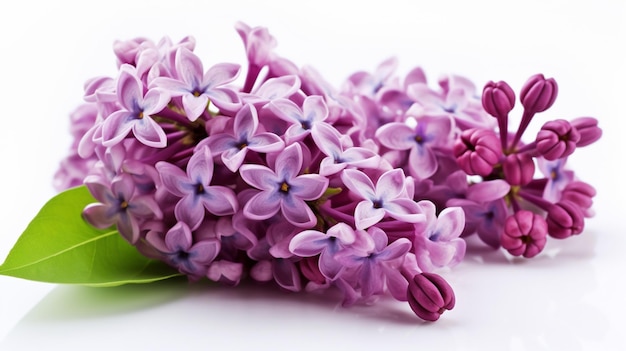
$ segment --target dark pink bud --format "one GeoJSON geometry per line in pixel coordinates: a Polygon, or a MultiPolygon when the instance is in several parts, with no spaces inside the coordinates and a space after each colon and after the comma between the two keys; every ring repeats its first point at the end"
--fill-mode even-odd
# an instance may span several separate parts
{"type": "Polygon", "coordinates": [[[596,191],[594,187],[584,182],[580,181],[574,181],[566,185],[561,194],[561,201],[569,201],[577,205],[583,209],[588,209],[592,206],[593,202],[592,198],[596,195],[596,191]]]}
{"type": "Polygon", "coordinates": [[[584,217],[580,208],[574,203],[570,201],[560,201],[549,208],[547,217],[548,231],[549,235],[558,239],[563,239],[581,233],[584,227],[584,217]]]}
{"type": "Polygon", "coordinates": [[[427,321],[436,321],[445,310],[451,310],[455,304],[455,296],[453,291],[449,284],[439,275],[432,273],[421,273],[416,275],[411,279],[409,279],[409,286],[407,292],[407,299],[411,308],[417,316],[427,321]]]}
{"type": "Polygon", "coordinates": [[[577,147],[581,147],[586,146],[593,143],[599,139],[602,135],[602,129],[599,128],[597,119],[590,117],[581,117],[575,119],[571,121],[571,125],[578,131],[580,135],[580,139],[577,143],[577,147]]]}
{"type": "Polygon", "coordinates": [[[550,121],[544,124],[538,134],[536,140],[536,149],[538,153],[548,160],[554,160],[568,156],[573,153],[580,139],[580,135],[577,129],[573,127],[568,121],[559,118],[558,120],[550,121]]]}
{"type": "Polygon", "coordinates": [[[520,210],[513,215],[507,218],[505,222],[503,234],[501,238],[501,246],[514,256],[523,256],[527,258],[532,258],[542,251],[545,246],[547,237],[548,227],[545,219],[537,214],[527,210],[520,210]]]}
{"type": "Polygon", "coordinates": [[[319,256],[315,257],[306,257],[298,262],[299,266],[301,272],[305,278],[318,284],[323,284],[326,280],[326,279],[319,269],[319,256]]]}
{"type": "Polygon", "coordinates": [[[498,162],[502,153],[500,141],[494,132],[490,130],[473,128],[463,131],[460,137],[456,140],[453,151],[458,163],[459,167],[469,175],[476,175],[487,176],[492,172],[493,168],[498,162]]]}
{"type": "Polygon", "coordinates": [[[500,81],[497,83],[490,81],[485,86],[483,90],[482,101],[483,106],[486,112],[495,117],[500,118],[506,118],[515,105],[515,94],[511,87],[505,81],[500,81]]]}
{"type": "Polygon", "coordinates": [[[537,74],[530,77],[523,87],[520,93],[520,100],[526,111],[533,113],[543,112],[553,105],[558,93],[558,87],[556,81],[552,78],[547,79],[541,74],[537,74]]]}
{"type": "Polygon", "coordinates": [[[521,154],[511,154],[506,157],[502,165],[505,180],[512,185],[526,185],[532,181],[535,171],[535,165],[531,156],[526,153],[521,154]]]}

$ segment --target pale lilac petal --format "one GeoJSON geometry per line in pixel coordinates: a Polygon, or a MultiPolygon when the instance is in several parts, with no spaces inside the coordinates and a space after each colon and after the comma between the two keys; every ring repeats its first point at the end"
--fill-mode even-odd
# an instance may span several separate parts
{"type": "Polygon", "coordinates": [[[124,212],[120,212],[117,218],[117,228],[120,234],[128,241],[132,244],[136,243],[139,238],[139,225],[134,217],[129,215],[124,212]]]}
{"type": "Polygon", "coordinates": [[[418,120],[418,128],[423,127],[423,131],[425,139],[432,140],[438,144],[446,143],[450,141],[450,136],[453,129],[454,123],[453,117],[449,116],[442,116],[438,117],[425,117],[418,120]]]}
{"type": "Polygon", "coordinates": [[[321,160],[320,165],[319,174],[323,176],[329,176],[338,173],[344,169],[349,165],[346,163],[335,163],[335,159],[331,156],[329,156],[321,160]]]}
{"type": "Polygon", "coordinates": [[[155,89],[150,89],[146,94],[143,99],[143,109],[144,115],[152,115],[160,112],[166,107],[170,100],[170,95],[163,90],[155,89]]]}
{"type": "Polygon", "coordinates": [[[319,199],[323,195],[327,188],[329,183],[329,179],[317,174],[307,174],[296,177],[289,182],[290,188],[288,192],[304,200],[309,201],[319,199]]]}
{"type": "Polygon", "coordinates": [[[192,236],[191,231],[188,226],[180,222],[179,222],[169,230],[165,236],[165,243],[168,248],[172,251],[187,251],[191,247],[192,241],[192,236]]]}
{"type": "Polygon", "coordinates": [[[300,272],[294,263],[289,260],[285,259],[276,259],[272,261],[272,267],[273,275],[274,279],[278,285],[287,290],[296,292],[301,290],[300,272]]]}
{"type": "Polygon", "coordinates": [[[278,178],[274,172],[270,169],[264,166],[253,164],[247,164],[241,166],[239,170],[241,176],[245,182],[254,187],[258,189],[272,191],[276,189],[281,184],[278,184],[284,180],[278,178]]]}
{"type": "Polygon", "coordinates": [[[186,83],[190,90],[198,88],[202,76],[203,78],[203,66],[201,61],[198,56],[188,49],[182,47],[176,52],[175,63],[176,71],[180,79],[186,83]]]}
{"type": "Polygon", "coordinates": [[[132,124],[132,129],[136,139],[145,145],[156,148],[164,148],[167,144],[167,138],[165,133],[161,126],[151,118],[146,116],[146,117],[139,119],[134,120],[132,124]]]}
{"type": "Polygon", "coordinates": [[[381,175],[377,182],[376,187],[375,193],[377,198],[383,200],[393,199],[399,196],[403,191],[405,187],[405,176],[403,170],[398,168],[388,171],[381,175]]]}
{"type": "Polygon", "coordinates": [[[356,241],[357,237],[353,228],[347,224],[340,222],[327,230],[327,235],[337,237],[343,245],[352,245],[356,241]]]}
{"type": "Polygon", "coordinates": [[[303,116],[305,120],[310,122],[321,121],[325,120],[328,116],[329,112],[328,108],[322,97],[314,95],[316,96],[309,96],[304,100],[303,105],[303,116]]]}
{"type": "Polygon", "coordinates": [[[407,198],[398,198],[384,203],[383,206],[389,216],[402,221],[410,223],[417,223],[422,222],[426,220],[425,215],[421,211],[419,207],[416,202],[411,199],[407,198]]]}
{"type": "Polygon", "coordinates": [[[374,208],[372,202],[366,200],[361,202],[356,206],[354,215],[355,219],[355,224],[358,229],[364,229],[369,227],[377,223],[384,218],[386,211],[382,208],[374,208]]]}
{"type": "Polygon", "coordinates": [[[369,260],[362,266],[360,276],[361,291],[363,297],[368,297],[378,293],[382,292],[384,287],[384,281],[382,272],[382,268],[378,264],[370,263],[369,260]]]}
{"type": "Polygon", "coordinates": [[[171,96],[175,97],[184,95],[190,92],[193,88],[184,82],[179,80],[167,77],[158,77],[151,82],[150,88],[157,88],[168,91],[171,96]]]}
{"type": "Polygon", "coordinates": [[[248,148],[253,151],[263,153],[267,153],[280,151],[284,149],[285,145],[282,139],[275,134],[271,133],[261,133],[256,135],[248,140],[248,148]]]}
{"type": "Polygon", "coordinates": [[[282,98],[287,98],[297,92],[300,87],[301,83],[300,79],[294,75],[288,75],[269,79],[254,93],[264,100],[271,101],[282,98]]]}
{"type": "Polygon", "coordinates": [[[345,169],[342,174],[341,178],[345,186],[351,191],[355,193],[360,195],[363,199],[372,200],[377,200],[375,193],[375,188],[371,180],[367,175],[360,171],[353,169],[345,169]]]}
{"type": "Polygon", "coordinates": [[[387,288],[389,292],[396,300],[401,301],[407,301],[408,281],[402,275],[399,270],[395,269],[391,269],[383,265],[383,271],[387,281],[387,288]]]}
{"type": "Polygon", "coordinates": [[[459,263],[465,255],[466,248],[466,244],[465,240],[460,238],[444,243],[437,243],[431,242],[428,246],[430,253],[430,258],[434,266],[439,268],[446,267],[451,267],[459,263]]]}
{"type": "Polygon", "coordinates": [[[257,111],[252,104],[245,104],[240,110],[235,117],[233,131],[234,129],[234,135],[241,140],[248,140],[251,136],[255,134],[259,124],[257,111]]]}
{"type": "Polygon", "coordinates": [[[310,257],[321,253],[328,245],[329,235],[315,230],[304,230],[296,235],[290,242],[289,247],[290,252],[298,256],[305,257],[310,257]]]}
{"type": "Polygon", "coordinates": [[[402,257],[412,248],[412,244],[407,238],[401,238],[389,244],[383,251],[376,255],[377,259],[385,261],[389,261],[397,259],[402,257]]]}
{"type": "Polygon", "coordinates": [[[293,124],[284,132],[285,141],[287,144],[291,144],[296,143],[300,141],[310,134],[310,129],[304,129],[301,124],[297,123],[298,124],[293,124]]]}
{"type": "Polygon", "coordinates": [[[324,250],[320,255],[318,265],[321,273],[328,279],[332,281],[336,279],[340,275],[344,268],[344,265],[343,265],[335,259],[329,250],[324,250]]]}
{"type": "Polygon", "coordinates": [[[219,241],[214,239],[209,240],[204,240],[197,243],[192,246],[189,251],[193,255],[189,258],[195,262],[202,265],[208,265],[218,256],[219,252],[221,246],[219,241]]]}
{"type": "Polygon", "coordinates": [[[325,123],[316,123],[313,127],[311,133],[313,139],[315,143],[318,147],[325,155],[330,156],[334,158],[342,154],[343,148],[340,139],[340,134],[334,127],[329,124],[325,123]]]}
{"type": "Polygon", "coordinates": [[[281,204],[280,196],[277,192],[261,191],[249,200],[244,207],[243,211],[245,216],[250,219],[257,220],[262,220],[267,219],[275,215],[280,210],[281,204]]]}
{"type": "Polygon", "coordinates": [[[287,220],[294,225],[299,227],[308,228],[313,227],[317,223],[317,219],[314,214],[305,201],[297,197],[293,196],[289,196],[284,198],[280,205],[282,213],[286,220],[287,220]]]}
{"type": "Polygon", "coordinates": [[[207,210],[214,215],[219,216],[232,215],[238,210],[238,203],[235,195],[232,189],[222,186],[210,186],[205,189],[205,193],[201,196],[201,200],[207,210]]]}
{"type": "Polygon", "coordinates": [[[204,185],[208,185],[211,181],[213,174],[214,169],[214,165],[210,149],[206,145],[200,149],[196,150],[190,159],[187,166],[187,174],[192,183],[204,185]]]}
{"type": "Polygon", "coordinates": [[[159,205],[156,201],[153,196],[149,195],[145,195],[143,196],[139,196],[134,198],[128,209],[132,214],[140,217],[147,218],[151,216],[158,219],[161,219],[163,215],[161,209],[159,205]]]}
{"type": "Polygon", "coordinates": [[[355,167],[362,168],[378,168],[380,161],[380,156],[376,153],[368,149],[361,147],[350,147],[344,151],[341,155],[341,160],[355,167]]]}
{"type": "Polygon", "coordinates": [[[220,63],[214,65],[208,69],[203,78],[203,86],[206,86],[207,89],[211,89],[215,87],[227,84],[235,80],[239,74],[241,66],[237,64],[229,63],[220,63]]]}
{"type": "Polygon", "coordinates": [[[226,87],[217,87],[206,91],[204,95],[208,96],[211,102],[217,107],[222,110],[235,111],[241,107],[241,99],[238,93],[234,90],[230,88],[226,87]]]}
{"type": "Polygon", "coordinates": [[[209,101],[209,96],[202,94],[197,97],[190,93],[183,95],[182,101],[184,109],[187,116],[190,121],[194,121],[207,110],[209,101]]]}
{"type": "Polygon", "coordinates": [[[111,226],[116,223],[116,217],[112,215],[110,210],[110,206],[100,203],[94,203],[87,205],[83,211],[83,215],[86,221],[90,223],[93,226],[99,229],[105,229],[111,226]]]}
{"type": "Polygon", "coordinates": [[[434,232],[437,233],[437,241],[448,241],[459,237],[463,230],[465,225],[465,215],[463,209],[459,207],[449,207],[442,210],[438,217],[434,232]]]}
{"type": "Polygon", "coordinates": [[[420,146],[415,148],[411,149],[409,156],[409,161],[410,171],[419,179],[425,179],[433,175],[436,171],[438,166],[436,157],[433,151],[429,148],[420,146]]]}
{"type": "Polygon", "coordinates": [[[225,133],[218,133],[209,136],[206,140],[206,144],[211,151],[213,155],[218,155],[228,150],[237,150],[236,145],[237,141],[232,135],[225,133]]]}
{"type": "Polygon", "coordinates": [[[205,209],[199,201],[199,197],[194,194],[190,194],[183,197],[176,205],[174,211],[175,217],[180,221],[185,223],[193,230],[199,226],[203,220],[205,215],[205,209]]]}
{"type": "Polygon", "coordinates": [[[286,180],[288,181],[296,177],[299,173],[302,166],[303,160],[303,156],[301,147],[299,143],[294,143],[287,147],[280,153],[276,159],[275,163],[276,175],[282,179],[280,180],[286,180]]]}
{"type": "Polygon", "coordinates": [[[300,124],[301,121],[303,121],[303,113],[301,109],[292,101],[287,99],[276,99],[268,104],[269,109],[278,117],[288,122],[295,124],[300,124]]]}
{"type": "Polygon", "coordinates": [[[102,142],[103,146],[108,147],[115,145],[124,139],[132,129],[133,125],[132,121],[134,120],[132,113],[122,110],[113,113],[105,119],[102,125],[102,142]]]}
{"type": "Polygon", "coordinates": [[[221,159],[224,164],[231,172],[235,173],[243,163],[246,155],[247,155],[248,148],[236,149],[238,148],[230,148],[221,154],[221,159]]]}
{"type": "Polygon", "coordinates": [[[155,167],[159,173],[162,182],[164,187],[171,193],[177,196],[182,197],[188,194],[193,191],[192,186],[188,181],[187,176],[181,169],[176,166],[163,161],[156,163],[155,167]]]}
{"type": "Polygon", "coordinates": [[[415,147],[417,142],[415,141],[416,134],[415,130],[403,123],[397,122],[385,124],[376,131],[376,137],[381,144],[393,150],[407,150],[415,147]]]}
{"type": "Polygon", "coordinates": [[[121,69],[118,79],[117,86],[117,94],[119,102],[126,110],[134,112],[141,104],[139,103],[143,101],[143,85],[139,79],[127,69],[121,69]]]}

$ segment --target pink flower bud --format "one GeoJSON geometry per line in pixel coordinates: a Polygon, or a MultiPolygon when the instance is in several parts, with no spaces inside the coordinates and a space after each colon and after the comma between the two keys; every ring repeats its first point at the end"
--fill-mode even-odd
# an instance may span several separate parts
{"type": "Polygon", "coordinates": [[[326,280],[326,279],[319,269],[319,255],[314,257],[305,257],[299,261],[299,267],[301,272],[305,278],[318,284],[323,284],[326,280]]]}
{"type": "Polygon", "coordinates": [[[563,239],[581,233],[584,227],[584,216],[579,206],[570,201],[560,201],[549,208],[547,217],[548,231],[549,235],[558,239],[563,239]]]}
{"type": "Polygon", "coordinates": [[[469,175],[476,175],[487,176],[492,172],[493,168],[498,162],[502,153],[500,141],[494,132],[490,130],[473,128],[465,130],[457,140],[453,148],[453,151],[458,163],[459,167],[469,175]]]}
{"type": "Polygon", "coordinates": [[[486,112],[497,118],[506,118],[508,114],[513,108],[515,104],[515,94],[511,87],[505,81],[500,81],[497,83],[490,81],[485,86],[483,90],[482,100],[482,104],[486,112]]]}
{"type": "Polygon", "coordinates": [[[573,153],[580,139],[580,135],[577,129],[573,127],[568,121],[559,118],[558,120],[550,121],[544,124],[538,134],[536,140],[536,148],[539,154],[548,160],[554,160],[566,157],[573,153]]]}
{"type": "Polygon", "coordinates": [[[532,258],[542,251],[546,243],[548,229],[547,224],[544,218],[537,214],[527,210],[520,210],[513,215],[507,218],[505,222],[503,234],[501,238],[501,246],[514,256],[523,256],[527,258],[532,258]]]}
{"type": "Polygon", "coordinates": [[[571,121],[571,125],[579,132],[580,138],[576,145],[580,147],[586,146],[593,143],[599,139],[602,135],[602,130],[598,126],[598,122],[595,118],[591,117],[581,117],[575,119],[571,121]]]}
{"type": "Polygon", "coordinates": [[[455,296],[453,291],[449,284],[439,275],[432,273],[421,273],[416,275],[409,279],[409,286],[407,292],[407,299],[411,308],[417,316],[427,321],[436,321],[445,310],[451,310],[455,304],[455,296]]]}
{"type": "Polygon", "coordinates": [[[554,102],[558,93],[558,87],[556,81],[552,78],[547,79],[541,74],[536,74],[528,79],[528,80],[524,85],[520,93],[520,100],[526,111],[533,114],[547,110],[554,102]]]}
{"type": "Polygon", "coordinates": [[[582,209],[588,209],[592,207],[593,202],[592,198],[596,195],[596,191],[594,187],[584,182],[580,181],[574,181],[566,185],[567,186],[562,190],[561,197],[561,201],[569,201],[577,205],[582,209]]]}
{"type": "Polygon", "coordinates": [[[535,171],[535,165],[533,159],[526,153],[521,154],[511,154],[506,157],[502,165],[505,180],[512,185],[526,185],[532,181],[535,171]]]}

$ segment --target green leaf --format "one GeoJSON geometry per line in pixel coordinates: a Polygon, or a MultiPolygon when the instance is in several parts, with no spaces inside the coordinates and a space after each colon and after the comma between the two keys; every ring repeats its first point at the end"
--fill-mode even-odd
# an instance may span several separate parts
{"type": "Polygon", "coordinates": [[[130,283],[146,283],[181,276],[174,269],[159,261],[149,259],[142,255],[114,229],[100,230],[94,228],[84,221],[81,214],[86,205],[95,201],[85,186],[68,189],[51,199],[40,211],[28,226],[9,253],[5,261],[0,267],[0,274],[26,279],[54,283],[77,284],[96,286],[115,286],[130,283]]]}

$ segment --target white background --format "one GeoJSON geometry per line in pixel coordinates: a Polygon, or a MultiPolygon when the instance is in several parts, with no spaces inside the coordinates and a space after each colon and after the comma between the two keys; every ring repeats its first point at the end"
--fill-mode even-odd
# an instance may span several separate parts
{"type": "MultiPolygon", "coordinates": [[[[385,300],[373,307],[338,308],[336,296],[291,295],[250,286],[231,289],[177,282],[143,286],[97,289],[51,285],[0,276],[0,350],[17,350],[58,345],[52,349],[177,349],[190,346],[208,349],[374,349],[382,346],[466,350],[626,350],[623,331],[626,312],[624,206],[624,127],[626,15],[623,1],[402,1],[352,2],[328,1],[125,1],[91,2],[13,2],[0,10],[0,113],[0,207],[0,262],[39,208],[54,194],[51,179],[69,144],[68,113],[81,102],[83,81],[97,75],[115,76],[115,58],[111,48],[114,40],[144,36],[158,41],[164,34],[177,41],[190,34],[197,39],[197,51],[206,66],[223,61],[244,64],[243,46],[233,27],[236,21],[268,27],[278,41],[277,52],[300,65],[313,65],[336,86],[355,70],[373,70],[379,62],[393,55],[401,60],[400,74],[420,64],[433,82],[442,74],[457,73],[471,78],[479,87],[489,80],[506,80],[517,91],[528,76],[540,72],[557,79],[561,94],[544,118],[571,118],[588,115],[597,117],[605,133],[601,142],[577,151],[569,162],[580,178],[593,184],[599,191],[594,203],[597,213],[580,236],[564,241],[551,240],[544,255],[530,261],[507,261],[502,253],[473,249],[459,267],[443,273],[456,290],[458,306],[435,324],[419,323],[404,303],[385,300]]],[[[542,125],[540,114],[530,129],[542,125]]]]}

